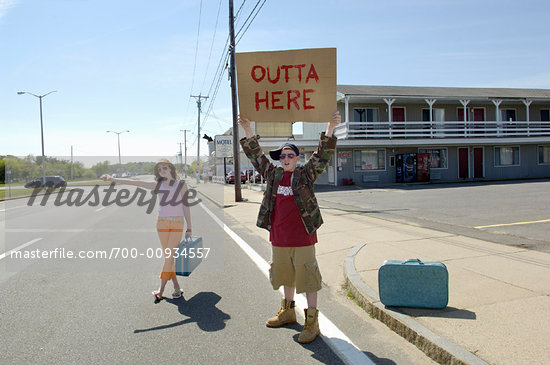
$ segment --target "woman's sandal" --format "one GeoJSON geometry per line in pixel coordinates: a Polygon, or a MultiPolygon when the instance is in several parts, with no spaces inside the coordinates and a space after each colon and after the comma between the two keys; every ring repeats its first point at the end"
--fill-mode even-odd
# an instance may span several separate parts
{"type": "Polygon", "coordinates": [[[173,300],[174,299],[177,299],[182,298],[183,294],[183,290],[181,288],[179,291],[175,290],[172,295],[173,300]]]}
{"type": "Polygon", "coordinates": [[[155,298],[156,301],[160,301],[164,298],[160,295],[160,292],[158,291],[153,291],[152,293],[155,298]]]}

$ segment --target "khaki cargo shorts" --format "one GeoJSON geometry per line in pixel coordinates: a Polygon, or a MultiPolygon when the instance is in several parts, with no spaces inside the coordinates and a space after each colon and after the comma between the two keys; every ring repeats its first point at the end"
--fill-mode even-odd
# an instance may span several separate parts
{"type": "Polygon", "coordinates": [[[272,246],[272,259],[269,272],[270,280],[274,290],[278,290],[280,286],[296,287],[296,293],[306,293],[317,292],[322,288],[321,283],[322,279],[315,256],[315,245],[300,247],[282,247],[272,246]]]}

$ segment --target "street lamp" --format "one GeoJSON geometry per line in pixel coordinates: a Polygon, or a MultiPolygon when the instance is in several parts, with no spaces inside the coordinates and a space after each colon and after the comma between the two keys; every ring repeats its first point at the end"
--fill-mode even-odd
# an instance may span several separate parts
{"type": "Polygon", "coordinates": [[[131,131],[127,130],[119,132],[109,131],[108,129],[107,133],[109,133],[109,132],[117,134],[118,144],[118,149],[119,161],[119,165],[121,165],[121,161],[120,146],[120,134],[131,131]]]}
{"type": "Polygon", "coordinates": [[[42,98],[54,92],[58,92],[55,90],[42,95],[38,95],[28,92],[20,91],[16,93],[19,95],[28,94],[36,97],[39,98],[40,104],[40,115],[41,131],[42,153],[42,186],[45,186],[45,163],[44,144],[43,123],[42,102],[42,98]]]}

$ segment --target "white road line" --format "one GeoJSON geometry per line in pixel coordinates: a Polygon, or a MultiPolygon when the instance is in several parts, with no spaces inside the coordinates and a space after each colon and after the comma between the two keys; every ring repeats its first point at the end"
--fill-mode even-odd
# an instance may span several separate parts
{"type": "Polygon", "coordinates": [[[26,205],[22,206],[19,206],[13,207],[2,209],[0,209],[0,212],[4,212],[8,210],[16,209],[26,207],[28,206],[26,205]]]}
{"type": "Polygon", "coordinates": [[[474,228],[479,229],[497,227],[509,226],[520,225],[525,225],[530,224],[541,223],[550,222],[550,219],[546,219],[542,220],[531,221],[517,222],[511,223],[495,224],[491,225],[479,226],[474,227],[474,228]]]}
{"type": "MultiPolygon", "coordinates": [[[[322,313],[319,310],[319,323],[322,334],[321,337],[342,360],[347,364],[353,365],[358,364],[374,364],[370,358],[366,355],[333,323],[322,313]]],[[[269,264],[239,236],[226,225],[202,203],[198,203],[209,216],[223,229],[251,259],[265,276],[269,279],[269,264]]],[[[303,316],[303,309],[307,307],[307,301],[304,295],[300,294],[295,296],[296,306],[302,310],[298,313],[303,316]]],[[[284,295],[282,287],[279,291],[284,295]]]]}
{"type": "Polygon", "coordinates": [[[4,253],[0,255],[0,260],[2,260],[13,252],[17,252],[18,251],[43,239],[44,238],[36,238],[15,248],[4,253]]]}

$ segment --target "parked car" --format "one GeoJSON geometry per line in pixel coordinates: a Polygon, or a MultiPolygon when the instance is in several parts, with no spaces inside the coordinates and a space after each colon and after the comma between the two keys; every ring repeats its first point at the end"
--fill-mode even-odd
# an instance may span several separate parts
{"type": "Polygon", "coordinates": [[[24,187],[27,188],[39,188],[43,187],[50,188],[58,188],[67,186],[67,184],[65,180],[62,176],[46,176],[45,179],[45,183],[46,184],[42,185],[42,177],[37,178],[33,179],[25,184],[24,187]]]}
{"type": "Polygon", "coordinates": [[[254,169],[247,169],[246,172],[247,180],[257,183],[261,182],[261,174],[257,171],[254,169]]]}
{"type": "MultiPolygon", "coordinates": [[[[226,175],[226,183],[235,183],[235,175],[233,170],[226,175]]],[[[240,175],[241,183],[245,183],[247,181],[247,177],[245,173],[243,172],[242,171],[240,175]]]]}

